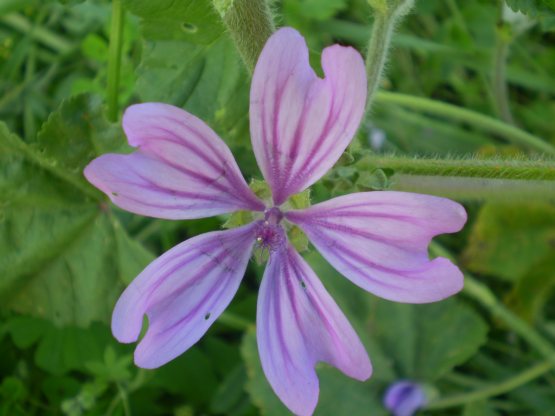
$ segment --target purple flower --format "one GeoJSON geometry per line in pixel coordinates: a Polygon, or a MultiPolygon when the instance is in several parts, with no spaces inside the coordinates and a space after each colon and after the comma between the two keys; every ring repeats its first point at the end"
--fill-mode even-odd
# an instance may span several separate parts
{"type": "Polygon", "coordinates": [[[386,391],[384,399],[384,404],[387,409],[391,411],[394,416],[412,416],[421,408],[427,404],[427,398],[424,389],[419,384],[406,380],[404,381],[399,381],[391,385],[386,391]]]}
{"type": "Polygon", "coordinates": [[[288,209],[288,197],[311,186],[334,165],[351,140],[364,113],[367,86],[363,59],[354,49],[335,45],[323,50],[322,61],[325,79],[318,78],[310,67],[306,44],[297,31],[284,27],[268,40],[253,75],[250,104],[251,140],[258,164],[273,193],[270,201],[260,201],[248,187],[228,147],[205,123],[183,110],[166,104],[150,103],[131,106],[124,115],[123,128],[135,152],[127,155],[109,154],[93,160],[84,172],[89,181],[108,195],[117,206],[135,213],[165,219],[193,219],[242,210],[254,211],[254,222],[231,230],[212,232],[186,240],[151,263],[124,292],[114,309],[112,329],[117,340],[127,343],[137,341],[145,314],[149,317],[149,329],[135,350],[135,363],[142,368],[156,368],[177,357],[198,341],[233,299],[255,246],[269,250],[269,259],[260,289],[257,310],[257,339],[263,369],[276,394],[297,415],[311,415],[317,403],[319,390],[315,364],[323,360],[355,379],[366,380],[371,374],[371,364],[358,336],[309,266],[287,240],[287,230],[293,223],[302,229],[325,258],[345,276],[367,291],[391,300],[414,303],[437,301],[460,291],[464,280],[457,267],[443,257],[430,261],[426,249],[433,235],[461,230],[467,216],[460,204],[437,197],[397,192],[356,193],[299,210],[288,209]]]}

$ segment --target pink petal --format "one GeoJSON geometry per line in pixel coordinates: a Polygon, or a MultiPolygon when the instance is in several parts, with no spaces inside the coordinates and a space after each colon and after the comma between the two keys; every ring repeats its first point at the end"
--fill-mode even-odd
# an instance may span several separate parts
{"type": "Polygon", "coordinates": [[[124,114],[123,125],[130,144],[139,149],[130,155],[106,154],[94,160],[85,168],[85,175],[90,182],[109,196],[116,205],[124,209],[138,214],[165,219],[188,219],[206,217],[242,209],[263,210],[264,206],[249,189],[228,147],[205,123],[185,111],[170,105],[155,103],[146,103],[130,106],[124,114]]]}
{"type": "Polygon", "coordinates": [[[145,368],[157,368],[181,354],[199,340],[231,301],[238,288],[247,266],[255,240],[254,235],[254,223],[242,227],[226,231],[211,232],[190,239],[173,248],[151,263],[131,284],[124,292],[116,304],[112,319],[112,330],[115,337],[121,342],[127,343],[136,341],[141,330],[144,315],[147,314],[149,321],[148,331],[135,350],[135,361],[138,366],[145,368]]]}
{"type": "Polygon", "coordinates": [[[317,362],[326,362],[336,367],[349,376],[363,381],[370,377],[372,370],[368,355],[352,327],[309,266],[290,245],[280,250],[271,253],[270,259],[265,271],[259,294],[257,312],[257,337],[260,356],[265,374],[275,392],[287,407],[296,415],[311,415],[317,405],[319,392],[319,383],[314,367],[317,362]]]}
{"type": "Polygon", "coordinates": [[[301,35],[293,29],[284,28],[279,30],[269,39],[262,52],[254,72],[251,91],[250,115],[252,144],[259,165],[266,180],[272,187],[274,203],[280,206],[290,195],[302,191],[319,179],[339,158],[355,134],[364,111],[367,87],[364,63],[359,53],[353,48],[336,45],[326,48],[321,56],[325,79],[318,78],[310,66],[307,46],[301,35]]]}
{"type": "Polygon", "coordinates": [[[304,210],[286,212],[287,220],[299,225],[322,255],[340,272],[356,284],[380,297],[400,302],[419,303],[431,302],[443,299],[461,290],[463,286],[463,276],[459,269],[444,257],[429,261],[427,248],[432,238],[439,234],[459,231],[466,221],[466,213],[462,206],[448,199],[432,196],[400,192],[382,192],[354,193],[327,201],[304,210]]]}

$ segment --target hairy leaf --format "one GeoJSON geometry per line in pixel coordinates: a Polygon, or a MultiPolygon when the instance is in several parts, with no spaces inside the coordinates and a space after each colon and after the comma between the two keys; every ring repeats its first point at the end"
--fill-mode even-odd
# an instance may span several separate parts
{"type": "Polygon", "coordinates": [[[0,192],[3,196],[0,208],[0,252],[0,296],[2,307],[50,320],[59,325],[75,324],[84,326],[95,320],[107,321],[124,281],[129,281],[152,257],[147,251],[129,238],[99,193],[82,178],[82,170],[91,158],[111,148],[118,148],[123,142],[116,127],[109,125],[104,119],[98,102],[86,96],[79,96],[64,102],[58,111],[51,116],[33,143],[28,144],[11,134],[4,125],[0,125],[0,192]]]}

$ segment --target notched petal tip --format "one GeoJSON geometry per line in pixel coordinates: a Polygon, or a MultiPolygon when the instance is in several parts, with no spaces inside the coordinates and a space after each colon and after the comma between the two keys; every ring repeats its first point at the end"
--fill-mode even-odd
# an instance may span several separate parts
{"type": "Polygon", "coordinates": [[[104,154],[90,161],[83,171],[83,174],[89,183],[104,193],[113,201],[115,196],[117,196],[117,192],[114,191],[110,185],[110,182],[105,180],[103,177],[107,167],[114,163],[114,159],[116,159],[122,155],[112,154],[104,154]]]}
{"type": "Polygon", "coordinates": [[[366,77],[364,63],[359,53],[353,48],[335,45],[325,49],[322,55],[323,79],[317,77],[309,61],[309,55],[305,40],[296,30],[285,28],[275,33],[268,41],[261,54],[253,75],[250,104],[251,139],[257,161],[265,179],[271,186],[274,203],[279,206],[291,195],[302,191],[319,179],[336,162],[355,134],[364,111],[366,96],[366,77]]]}
{"type": "Polygon", "coordinates": [[[434,279],[435,284],[431,289],[436,288],[436,295],[431,297],[422,303],[434,302],[443,300],[460,292],[464,286],[464,276],[462,272],[450,259],[439,257],[432,260],[430,263],[437,271],[436,272],[437,278],[434,279]]]}
{"type": "Polygon", "coordinates": [[[466,220],[466,212],[460,204],[444,198],[403,192],[382,191],[346,195],[315,205],[310,208],[286,213],[288,220],[298,225],[324,257],[341,273],[363,289],[388,300],[410,303],[426,303],[442,300],[460,291],[463,286],[463,275],[455,265],[445,258],[429,259],[428,246],[432,238],[438,234],[455,232],[461,229],[466,220]]]}
{"type": "Polygon", "coordinates": [[[370,377],[372,370],[371,364],[365,349],[353,328],[304,259],[290,245],[283,249],[272,253],[261,284],[257,310],[257,341],[263,370],[274,391],[287,407],[296,414],[311,415],[317,404],[319,392],[319,384],[315,366],[319,362],[325,362],[337,368],[348,376],[362,381],[370,377]]]}
{"type": "Polygon", "coordinates": [[[112,318],[112,333],[121,342],[127,343],[136,341],[140,334],[146,314],[149,321],[148,329],[135,350],[135,363],[140,367],[150,369],[159,367],[179,356],[197,342],[206,332],[229,304],[238,289],[248,263],[254,243],[254,223],[229,230],[211,232],[191,238],[168,251],[148,265],[145,269],[126,289],[116,304],[112,318]]]}
{"type": "Polygon", "coordinates": [[[136,291],[136,287],[132,284],[128,286],[118,300],[112,314],[112,320],[111,325],[112,333],[117,340],[122,343],[131,343],[136,342],[139,337],[141,331],[146,310],[146,303],[136,291]]]}

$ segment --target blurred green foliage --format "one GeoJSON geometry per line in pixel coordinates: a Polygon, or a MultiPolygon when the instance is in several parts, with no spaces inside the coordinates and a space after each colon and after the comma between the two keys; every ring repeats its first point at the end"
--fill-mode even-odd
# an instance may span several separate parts
{"type": "MultiPolygon", "coordinates": [[[[108,151],[127,151],[121,127],[104,119],[111,3],[106,0],[4,0],[0,4],[0,324],[0,415],[281,415],[287,413],[266,382],[259,363],[254,334],[256,295],[263,268],[252,261],[239,293],[228,310],[233,319],[221,319],[195,347],[157,371],[138,370],[132,363],[133,346],[119,345],[111,336],[109,325],[111,310],[120,292],[151,259],[187,238],[220,227],[227,218],[169,222],[139,217],[111,207],[107,199],[85,181],[81,170],[93,158],[108,151]]],[[[367,348],[374,365],[374,375],[366,384],[351,380],[324,364],[318,368],[322,390],[316,415],[385,415],[381,398],[388,385],[398,379],[414,379],[443,394],[459,393],[507,378],[537,362],[539,356],[519,340],[512,331],[463,296],[433,305],[402,305],[376,299],[343,279],[312,250],[305,255],[353,324],[367,348]]],[[[249,76],[209,1],[123,1],[126,9],[119,98],[121,108],[138,101],[161,101],[178,105],[207,121],[231,147],[247,180],[261,178],[250,148],[248,124],[249,76]]],[[[483,0],[421,0],[397,33],[382,88],[437,99],[497,117],[492,76],[499,15],[496,2],[483,0]]],[[[471,218],[465,232],[439,239],[513,311],[554,341],[555,227],[553,205],[520,203],[505,205],[466,203],[471,218]]],[[[364,122],[350,150],[312,192],[313,202],[356,190],[388,189],[394,171],[358,171],[353,162],[366,151],[406,153],[412,155],[516,154],[521,150],[505,143],[503,139],[442,118],[389,104],[376,106],[364,122]]],[[[555,7],[550,0],[509,0],[505,13],[510,45],[506,71],[511,110],[518,126],[555,144],[555,7]]],[[[367,0],[285,0],[273,2],[281,25],[293,25],[307,37],[314,66],[318,66],[320,50],[333,43],[349,44],[364,52],[372,24],[367,0]]],[[[555,406],[553,372],[496,399],[479,401],[453,410],[423,412],[440,415],[550,415],[555,406]]]]}

